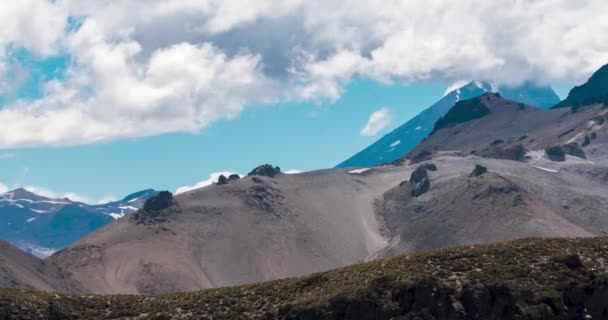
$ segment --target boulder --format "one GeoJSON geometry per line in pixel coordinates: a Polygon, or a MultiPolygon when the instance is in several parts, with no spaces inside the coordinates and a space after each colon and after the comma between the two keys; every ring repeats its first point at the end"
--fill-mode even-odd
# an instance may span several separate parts
{"type": "Polygon", "coordinates": [[[517,144],[517,145],[505,148],[497,147],[489,149],[484,150],[480,155],[484,157],[496,159],[501,159],[517,161],[526,161],[526,154],[527,150],[525,148],[522,144],[517,144]]]}
{"type": "Polygon", "coordinates": [[[416,183],[410,193],[412,197],[417,197],[427,192],[430,188],[430,182],[427,175],[425,177],[416,183]]]}
{"type": "Polygon", "coordinates": [[[590,136],[591,140],[593,140],[597,138],[597,134],[596,132],[592,132],[590,136]]]}
{"type": "Polygon", "coordinates": [[[233,181],[241,179],[239,178],[241,177],[237,174],[232,174],[228,177],[228,181],[233,181]]]}
{"type": "Polygon", "coordinates": [[[254,169],[250,172],[249,171],[248,176],[253,176],[257,175],[258,176],[275,177],[276,175],[281,173],[281,169],[277,166],[273,166],[269,164],[266,164],[259,166],[254,169]]]}
{"type": "Polygon", "coordinates": [[[424,179],[428,177],[427,169],[423,166],[419,166],[413,171],[410,177],[410,180],[409,180],[411,184],[416,184],[424,179]]]}
{"type": "Polygon", "coordinates": [[[143,210],[148,212],[153,211],[160,211],[169,208],[173,203],[173,196],[171,192],[167,191],[161,191],[155,196],[149,199],[144,203],[143,210]]]}
{"type": "Polygon", "coordinates": [[[437,166],[433,163],[429,163],[431,162],[424,164],[424,168],[429,171],[436,171],[438,170],[437,166]]]}
{"type": "Polygon", "coordinates": [[[216,185],[224,185],[228,183],[228,178],[226,178],[223,174],[219,176],[216,185]]]}
{"type": "Polygon", "coordinates": [[[566,144],[561,147],[565,154],[566,154],[586,159],[586,155],[584,151],[579,147],[578,143],[574,142],[568,144],[566,144]]]}
{"type": "Polygon", "coordinates": [[[498,140],[494,140],[490,145],[492,146],[496,146],[500,144],[503,144],[504,142],[504,140],[500,139],[496,139],[498,140]]]}
{"type": "Polygon", "coordinates": [[[589,136],[585,136],[584,139],[583,144],[582,142],[582,146],[586,146],[590,144],[591,140],[589,136]]]}
{"type": "Polygon", "coordinates": [[[566,154],[562,148],[563,147],[557,146],[552,146],[545,149],[545,152],[547,156],[551,161],[555,161],[560,162],[565,161],[565,156],[566,154]]]}
{"type": "Polygon", "coordinates": [[[477,164],[476,165],[473,171],[471,172],[470,177],[475,177],[480,176],[487,172],[487,168],[484,166],[477,164]]]}

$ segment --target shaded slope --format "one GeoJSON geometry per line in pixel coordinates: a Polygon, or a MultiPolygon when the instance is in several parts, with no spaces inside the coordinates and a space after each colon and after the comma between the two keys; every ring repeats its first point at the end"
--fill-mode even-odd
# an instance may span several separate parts
{"type": "Polygon", "coordinates": [[[608,65],[604,65],[590,77],[590,79],[583,85],[574,87],[569,93],[567,98],[553,107],[554,108],[574,107],[575,108],[586,105],[590,105],[600,103],[608,104],[608,65]]]}
{"type": "Polygon", "coordinates": [[[347,160],[336,166],[340,168],[361,166],[362,167],[369,167],[395,160],[413,148],[432,131],[433,126],[437,119],[447,113],[454,104],[459,101],[473,98],[491,90],[491,85],[479,82],[472,82],[461,88],[454,90],[415,117],[391,132],[376,142],[347,160]]]}
{"type": "Polygon", "coordinates": [[[26,288],[35,288],[40,290],[57,291],[83,291],[77,282],[72,280],[69,275],[52,263],[46,262],[30,255],[24,252],[4,241],[0,241],[0,286],[4,286],[26,288]]]}
{"type": "Polygon", "coordinates": [[[527,136],[535,130],[552,126],[559,121],[560,117],[567,111],[563,110],[543,110],[505,99],[493,93],[488,93],[480,97],[457,103],[444,117],[436,123],[437,130],[409,153],[406,157],[412,157],[424,150],[431,152],[439,151],[456,150],[467,153],[480,151],[491,145],[516,143],[524,141],[522,137],[527,136]]]}
{"type": "Polygon", "coordinates": [[[605,303],[608,297],[608,266],[604,261],[608,251],[608,238],[546,240],[530,239],[502,243],[437,250],[374,261],[300,278],[282,280],[246,286],[218,289],[192,293],[155,296],[83,296],[45,293],[26,290],[0,289],[0,316],[14,315],[10,319],[28,319],[34,317],[72,319],[90,318],[101,319],[151,318],[244,319],[494,319],[604,319],[607,311],[605,303]]]}
{"type": "MultiPolygon", "coordinates": [[[[368,147],[347,160],[341,163],[336,167],[369,167],[392,161],[401,157],[417,145],[430,134],[436,121],[443,116],[459,101],[471,99],[493,90],[491,85],[485,82],[473,81],[462,87],[450,92],[436,103],[368,147]]],[[[508,99],[545,109],[550,107],[559,102],[559,98],[552,88],[537,86],[531,83],[516,87],[502,87],[498,89],[501,95],[508,99]]]]}

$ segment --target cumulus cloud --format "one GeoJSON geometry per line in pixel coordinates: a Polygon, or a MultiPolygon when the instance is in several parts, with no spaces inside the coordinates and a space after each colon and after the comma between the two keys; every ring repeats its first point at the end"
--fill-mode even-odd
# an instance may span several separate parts
{"type": "Polygon", "coordinates": [[[297,174],[302,173],[302,171],[297,169],[289,169],[291,170],[287,170],[283,173],[288,174],[297,174]]]}
{"type": "Polygon", "coordinates": [[[6,185],[1,182],[0,183],[0,194],[4,193],[9,191],[9,188],[6,186],[8,185],[6,185]]]}
{"type": "Polygon", "coordinates": [[[0,3],[0,93],[7,88],[7,47],[22,47],[42,57],[64,53],[71,58],[64,77],[44,82],[42,96],[37,99],[9,101],[0,111],[0,147],[79,144],[172,132],[198,132],[218,120],[235,118],[247,107],[289,100],[334,102],[340,98],[349,82],[356,78],[369,78],[388,83],[430,81],[451,83],[460,79],[488,80],[499,85],[514,85],[528,80],[543,84],[561,80],[580,81],[608,61],[608,20],[600,13],[608,11],[608,2],[601,0],[523,0],[503,2],[492,1],[360,0],[345,1],[261,0],[255,2],[234,0],[136,1],[25,0],[0,3]],[[82,21],[78,27],[67,25],[68,16],[82,21]]]}
{"type": "Polygon", "coordinates": [[[385,128],[390,124],[391,119],[390,114],[390,110],[387,108],[381,108],[371,114],[366,124],[360,133],[364,136],[373,136],[385,128]]]}
{"type": "MultiPolygon", "coordinates": [[[[223,175],[227,177],[236,173],[224,171],[222,172],[217,172],[211,173],[208,179],[198,182],[195,185],[191,186],[183,186],[176,189],[175,194],[179,194],[183,193],[208,186],[213,184],[217,182],[220,176],[223,175]]],[[[238,174],[241,178],[243,175],[238,174]]]]}
{"type": "Polygon", "coordinates": [[[471,82],[471,80],[457,80],[448,86],[444,92],[444,96],[455,90],[459,89],[471,82]]]}
{"type": "Polygon", "coordinates": [[[90,203],[92,202],[90,198],[80,195],[74,192],[58,193],[52,190],[45,187],[35,186],[26,186],[23,188],[35,194],[45,197],[55,199],[60,199],[67,198],[73,201],[86,203],[90,203]]]}

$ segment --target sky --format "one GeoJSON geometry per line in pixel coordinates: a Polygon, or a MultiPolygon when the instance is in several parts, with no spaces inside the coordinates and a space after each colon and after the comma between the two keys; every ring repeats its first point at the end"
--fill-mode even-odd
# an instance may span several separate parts
{"type": "Polygon", "coordinates": [[[509,0],[498,2],[461,1],[311,0],[178,0],[127,1],[27,0],[0,2],[0,191],[23,186],[47,195],[64,196],[88,202],[108,201],[145,188],[173,191],[205,181],[215,172],[224,171],[244,174],[261,163],[271,163],[287,170],[309,170],[331,167],[353,155],[442,97],[447,87],[463,79],[480,79],[503,85],[517,85],[527,81],[553,86],[561,97],[608,61],[608,20],[598,13],[608,12],[608,2],[601,0],[509,0]]]}

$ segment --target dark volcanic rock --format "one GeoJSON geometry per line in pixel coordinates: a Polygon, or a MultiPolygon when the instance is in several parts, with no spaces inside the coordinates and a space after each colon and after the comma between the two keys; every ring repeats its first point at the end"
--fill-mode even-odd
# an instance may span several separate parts
{"type": "Polygon", "coordinates": [[[228,177],[228,181],[235,181],[240,179],[240,176],[237,174],[232,174],[228,177]]]}
{"type": "Polygon", "coordinates": [[[487,168],[484,166],[477,164],[476,165],[474,169],[470,175],[472,177],[476,177],[482,175],[487,172],[487,168]]]}
{"type": "Polygon", "coordinates": [[[552,146],[545,149],[545,152],[547,156],[550,160],[560,162],[565,161],[565,156],[566,154],[562,148],[563,147],[557,146],[552,146]]]}
{"type": "Polygon", "coordinates": [[[427,169],[423,166],[419,166],[413,171],[409,180],[411,184],[416,184],[424,179],[428,177],[427,169]]]}
{"type": "Polygon", "coordinates": [[[273,167],[273,166],[269,164],[265,164],[260,166],[259,166],[254,169],[250,172],[249,171],[248,176],[258,175],[259,176],[275,177],[276,175],[281,173],[281,171],[280,167],[276,166],[273,167]]]}
{"type": "Polygon", "coordinates": [[[428,170],[429,171],[436,171],[438,170],[437,166],[433,163],[428,163],[424,165],[424,168],[428,170]]]}
{"type": "Polygon", "coordinates": [[[228,183],[228,178],[226,178],[223,174],[219,176],[216,185],[224,185],[228,183]]]}
{"type": "Polygon", "coordinates": [[[433,135],[438,130],[460,123],[483,117],[490,113],[490,109],[484,104],[483,98],[491,94],[486,94],[482,96],[468,100],[463,100],[458,102],[450,109],[446,115],[438,119],[430,135],[433,135]]]}
{"type": "Polygon", "coordinates": [[[503,159],[517,161],[526,161],[526,153],[527,151],[523,145],[519,144],[517,145],[505,148],[498,147],[487,149],[480,153],[481,156],[489,158],[498,159],[503,159]]]}
{"type": "Polygon", "coordinates": [[[586,159],[586,155],[584,151],[579,147],[578,143],[574,142],[568,144],[566,144],[561,147],[565,154],[566,154],[586,159]]]}
{"type": "Polygon", "coordinates": [[[590,136],[591,140],[593,140],[597,138],[597,134],[596,132],[592,132],[590,136]]]}
{"type": "Polygon", "coordinates": [[[496,140],[491,143],[491,146],[496,146],[505,142],[503,141],[505,140],[499,139],[496,140]]]}
{"type": "Polygon", "coordinates": [[[414,164],[429,160],[432,158],[432,153],[426,150],[423,150],[421,151],[413,157],[411,159],[411,164],[414,164]]]}
{"type": "Polygon", "coordinates": [[[589,136],[585,136],[584,139],[583,144],[582,142],[582,146],[586,146],[590,144],[591,140],[589,136]]]}
{"type": "Polygon", "coordinates": [[[167,191],[161,191],[155,196],[147,200],[144,205],[143,208],[144,211],[160,211],[169,208],[173,203],[173,196],[171,192],[167,191]]]}
{"type": "Polygon", "coordinates": [[[415,184],[413,189],[411,191],[411,196],[416,197],[417,197],[427,192],[430,188],[430,182],[428,176],[425,176],[425,177],[415,184]]]}

